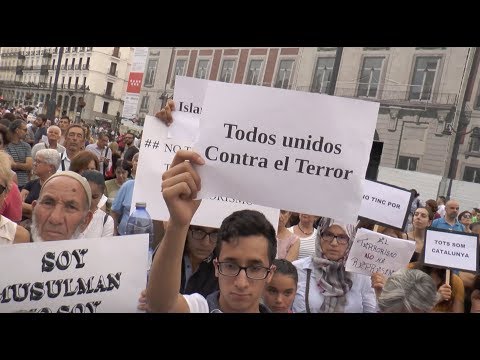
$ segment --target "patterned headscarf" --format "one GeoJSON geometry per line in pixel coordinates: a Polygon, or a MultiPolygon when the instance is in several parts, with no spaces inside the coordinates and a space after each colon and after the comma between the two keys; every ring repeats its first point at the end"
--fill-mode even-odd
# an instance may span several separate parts
{"type": "Polygon", "coordinates": [[[352,282],[350,274],[346,272],[344,265],[355,236],[356,230],[354,225],[341,223],[333,219],[324,217],[319,222],[317,234],[317,240],[315,246],[315,255],[313,258],[315,277],[318,280],[317,285],[325,298],[319,312],[329,313],[336,312],[343,313],[346,302],[345,294],[352,288],[352,282]],[[342,228],[350,239],[345,255],[340,259],[336,261],[332,261],[326,258],[321,248],[321,234],[332,225],[336,225],[342,228]]]}

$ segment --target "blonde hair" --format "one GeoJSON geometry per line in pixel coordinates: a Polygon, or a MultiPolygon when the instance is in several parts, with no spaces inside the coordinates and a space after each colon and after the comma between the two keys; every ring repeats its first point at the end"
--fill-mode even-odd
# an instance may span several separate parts
{"type": "Polygon", "coordinates": [[[10,185],[13,175],[12,171],[11,170],[11,160],[8,154],[2,151],[0,151],[0,178],[5,181],[5,184],[4,184],[7,188],[7,190],[10,190],[10,185]]]}

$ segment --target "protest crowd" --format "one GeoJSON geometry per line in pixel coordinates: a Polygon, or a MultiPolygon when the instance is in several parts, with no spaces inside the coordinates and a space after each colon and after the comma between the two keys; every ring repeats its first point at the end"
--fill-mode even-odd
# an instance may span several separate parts
{"type": "MultiPolygon", "coordinates": [[[[168,221],[155,221],[155,250],[145,290],[138,294],[138,309],[149,312],[262,312],[293,313],[480,312],[480,274],[461,269],[448,269],[425,263],[425,247],[428,229],[438,229],[456,234],[466,233],[474,240],[480,236],[480,212],[478,208],[464,209],[459,201],[441,196],[436,199],[423,199],[415,189],[409,190],[412,196],[402,229],[373,221],[360,220],[355,223],[349,223],[319,214],[303,214],[284,209],[279,210],[278,227],[274,227],[264,214],[255,210],[238,210],[224,218],[219,229],[191,224],[200,204],[196,194],[201,190],[201,177],[198,170],[205,162],[204,156],[193,151],[183,149],[178,151],[161,179],[156,179],[170,216],[168,221]],[[346,271],[346,263],[359,230],[366,229],[388,239],[399,239],[411,245],[411,255],[402,267],[392,273],[377,271],[366,273],[346,271]]],[[[10,246],[22,243],[119,236],[126,235],[126,224],[130,213],[142,142],[141,134],[129,132],[122,134],[83,122],[75,123],[65,115],[50,122],[44,114],[31,115],[21,107],[0,109],[0,246],[10,246]]],[[[174,100],[170,100],[156,116],[156,121],[171,126],[176,110],[174,100]]]]}

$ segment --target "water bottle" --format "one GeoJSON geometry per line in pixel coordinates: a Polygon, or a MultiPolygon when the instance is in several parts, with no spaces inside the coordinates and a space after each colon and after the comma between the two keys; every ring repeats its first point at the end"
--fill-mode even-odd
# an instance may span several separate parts
{"type": "Polygon", "coordinates": [[[126,235],[137,234],[149,234],[148,264],[148,269],[150,269],[154,248],[154,229],[152,220],[149,214],[146,209],[146,202],[137,202],[135,206],[135,210],[129,217],[126,226],[126,235]]]}

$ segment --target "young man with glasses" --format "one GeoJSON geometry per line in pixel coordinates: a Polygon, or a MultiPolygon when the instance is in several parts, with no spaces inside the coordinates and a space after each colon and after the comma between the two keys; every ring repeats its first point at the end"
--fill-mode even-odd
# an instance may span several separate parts
{"type": "Polygon", "coordinates": [[[256,211],[248,210],[237,211],[224,219],[219,230],[216,248],[217,256],[213,261],[220,290],[205,297],[197,293],[189,295],[179,295],[182,255],[191,219],[200,204],[200,200],[194,200],[200,187],[200,179],[192,164],[201,165],[205,162],[196,152],[180,150],[176,154],[169,169],[163,176],[162,190],[170,215],[165,234],[152,264],[147,291],[148,304],[151,311],[158,312],[225,312],[256,313],[269,311],[260,301],[265,286],[270,280],[276,267],[272,264],[276,254],[276,240],[275,231],[264,215],[256,211]]]}

